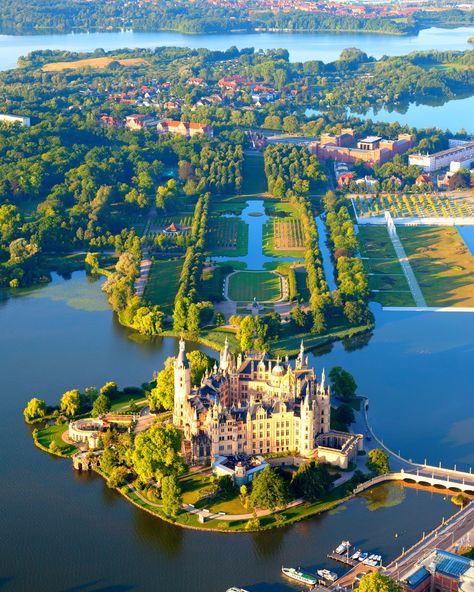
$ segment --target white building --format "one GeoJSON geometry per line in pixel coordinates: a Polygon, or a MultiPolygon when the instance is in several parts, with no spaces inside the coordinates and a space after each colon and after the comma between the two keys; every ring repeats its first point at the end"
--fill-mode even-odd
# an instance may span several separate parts
{"type": "Polygon", "coordinates": [[[456,161],[463,162],[471,160],[474,160],[474,142],[472,141],[451,147],[447,149],[430,155],[414,154],[409,156],[409,164],[419,166],[423,169],[424,172],[434,172],[450,166],[451,162],[456,161]]]}
{"type": "Polygon", "coordinates": [[[0,114],[0,122],[2,122],[10,124],[15,124],[19,123],[21,126],[26,127],[30,127],[31,123],[29,117],[19,116],[7,114],[0,114]]]}

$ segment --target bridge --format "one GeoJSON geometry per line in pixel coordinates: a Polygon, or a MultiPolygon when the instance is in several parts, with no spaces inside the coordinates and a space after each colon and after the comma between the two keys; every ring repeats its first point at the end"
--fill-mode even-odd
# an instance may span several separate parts
{"type": "Polygon", "coordinates": [[[474,475],[470,473],[466,473],[447,469],[440,469],[436,467],[420,466],[415,469],[409,470],[402,469],[398,472],[394,472],[377,476],[361,484],[354,491],[355,495],[377,484],[389,481],[401,481],[410,484],[417,484],[421,486],[433,487],[443,492],[449,491],[453,493],[463,493],[474,496],[474,475]]]}

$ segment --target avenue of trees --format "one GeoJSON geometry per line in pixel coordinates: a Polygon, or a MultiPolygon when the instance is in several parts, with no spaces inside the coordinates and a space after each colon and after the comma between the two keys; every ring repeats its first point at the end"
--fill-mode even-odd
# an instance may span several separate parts
{"type": "Polygon", "coordinates": [[[268,191],[276,197],[282,198],[294,195],[303,195],[307,194],[312,186],[319,181],[324,181],[326,177],[320,166],[318,159],[309,153],[308,149],[295,146],[282,144],[277,144],[266,147],[264,155],[264,166],[267,179],[268,191]]]}
{"type": "Polygon", "coordinates": [[[338,291],[344,314],[350,325],[358,325],[372,321],[372,315],[368,307],[368,299],[370,294],[367,276],[362,261],[356,256],[358,249],[358,244],[353,224],[346,207],[338,202],[334,193],[328,192],[323,199],[326,210],[326,223],[329,241],[336,268],[338,291]]]}

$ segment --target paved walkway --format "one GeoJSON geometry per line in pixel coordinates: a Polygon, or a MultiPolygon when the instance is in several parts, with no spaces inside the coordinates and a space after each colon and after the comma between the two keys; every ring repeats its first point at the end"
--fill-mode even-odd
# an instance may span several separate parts
{"type": "Polygon", "coordinates": [[[395,226],[393,226],[391,231],[389,228],[389,235],[402,268],[404,274],[406,278],[411,292],[417,307],[426,307],[427,305],[418,283],[412,269],[407,256],[396,231],[395,226]]]}

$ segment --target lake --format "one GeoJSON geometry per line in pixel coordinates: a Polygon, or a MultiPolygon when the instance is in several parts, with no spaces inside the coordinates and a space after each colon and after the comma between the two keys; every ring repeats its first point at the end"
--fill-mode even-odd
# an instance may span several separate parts
{"type": "MultiPolygon", "coordinates": [[[[445,130],[449,129],[453,133],[457,132],[463,128],[468,134],[474,134],[474,119],[471,115],[474,111],[474,96],[447,101],[439,105],[430,105],[418,103],[411,103],[399,111],[385,107],[377,111],[372,108],[364,113],[349,110],[341,112],[341,121],[350,115],[365,120],[371,119],[376,122],[392,123],[397,122],[401,125],[407,125],[411,127],[424,128],[436,127],[445,130]]],[[[317,109],[307,108],[304,114],[309,118],[314,118],[324,112],[317,109]]]]}
{"type": "Polygon", "coordinates": [[[466,40],[474,34],[474,27],[464,27],[453,29],[432,28],[420,31],[419,35],[407,36],[381,35],[365,33],[241,33],[208,35],[204,34],[188,35],[172,32],[135,32],[131,31],[91,33],[32,35],[7,36],[0,34],[0,71],[15,67],[18,57],[35,50],[54,49],[82,52],[88,52],[101,48],[107,51],[123,48],[152,48],[160,46],[203,48],[214,50],[224,50],[235,44],[239,49],[251,47],[259,49],[286,48],[289,52],[291,61],[321,60],[327,62],[337,59],[343,49],[349,47],[356,47],[377,58],[383,55],[403,55],[411,52],[435,49],[442,50],[465,50],[473,47],[466,40]]]}
{"type": "MultiPolygon", "coordinates": [[[[0,302],[0,338],[2,425],[0,440],[2,475],[0,524],[2,567],[0,582],[5,592],[29,590],[40,592],[116,592],[162,590],[173,592],[222,592],[231,585],[241,585],[253,592],[275,592],[297,590],[278,575],[283,564],[313,569],[322,565],[341,572],[341,568],[324,557],[342,539],[348,538],[355,544],[390,559],[454,511],[454,506],[442,495],[404,488],[396,484],[386,485],[346,503],[334,511],[283,530],[259,533],[229,535],[186,530],[166,524],[135,508],[107,486],[99,476],[73,473],[70,461],[54,458],[36,449],[21,416],[26,400],[37,394],[52,404],[68,388],[101,385],[112,378],[122,386],[139,384],[161,368],[164,360],[178,351],[175,339],[142,339],[117,324],[100,290],[100,282],[91,283],[80,271],[67,281],[55,276],[53,283],[0,302]]],[[[355,373],[361,392],[370,396],[373,424],[392,446],[402,445],[404,453],[417,455],[423,450],[438,453],[436,440],[444,441],[447,432],[463,436],[471,453],[474,430],[456,431],[472,414],[471,374],[473,319],[462,315],[417,316],[380,313],[375,337],[364,347],[348,353],[341,344],[311,359],[318,371],[341,362],[355,373]]],[[[465,451],[462,444],[447,441],[443,459],[456,462],[465,451]]]]}

